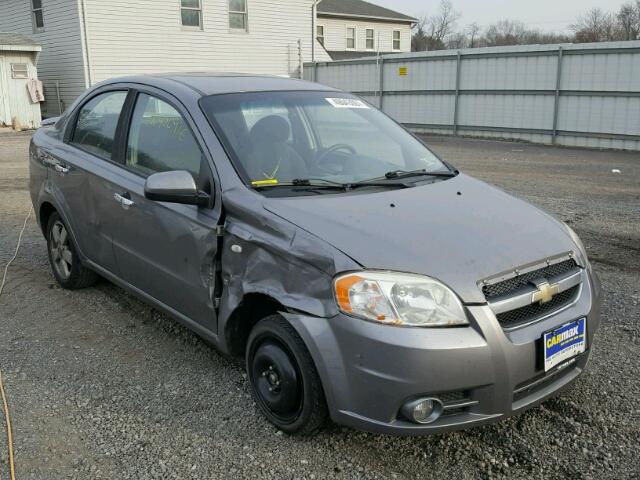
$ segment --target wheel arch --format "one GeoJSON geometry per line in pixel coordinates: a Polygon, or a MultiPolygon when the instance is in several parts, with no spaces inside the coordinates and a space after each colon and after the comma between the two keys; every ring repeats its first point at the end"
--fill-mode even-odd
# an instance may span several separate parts
{"type": "Polygon", "coordinates": [[[255,292],[250,292],[245,294],[240,302],[229,315],[224,327],[224,341],[227,351],[231,356],[240,357],[244,355],[247,342],[251,331],[258,322],[269,315],[275,314],[288,310],[278,300],[271,296],[263,293],[255,292]]]}
{"type": "Polygon", "coordinates": [[[52,203],[48,201],[43,201],[38,210],[38,219],[39,225],[43,234],[46,234],[47,225],[52,214],[57,212],[60,216],[60,214],[56,207],[52,203]]]}

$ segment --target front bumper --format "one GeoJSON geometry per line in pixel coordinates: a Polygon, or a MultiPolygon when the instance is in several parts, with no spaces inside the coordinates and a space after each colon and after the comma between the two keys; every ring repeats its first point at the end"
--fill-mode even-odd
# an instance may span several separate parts
{"type": "Polygon", "coordinates": [[[508,331],[502,329],[489,307],[484,305],[466,307],[471,323],[469,327],[429,329],[385,326],[342,315],[329,319],[323,319],[294,314],[284,314],[304,340],[314,360],[323,384],[332,419],[337,423],[372,432],[401,435],[420,435],[460,429],[500,420],[541,402],[572,382],[581,374],[587,363],[594,337],[600,323],[601,289],[597,277],[585,273],[582,294],[573,306],[553,316],[522,328],[508,331]],[[545,373],[541,362],[543,333],[563,324],[582,317],[587,317],[587,351],[559,370],[545,373]],[[455,409],[427,425],[418,425],[401,417],[400,408],[407,401],[418,397],[439,396],[463,396],[470,405],[455,409]]]}

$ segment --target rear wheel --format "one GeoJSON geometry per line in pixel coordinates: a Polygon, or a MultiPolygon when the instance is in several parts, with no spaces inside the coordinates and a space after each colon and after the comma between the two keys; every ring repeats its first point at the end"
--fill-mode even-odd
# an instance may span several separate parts
{"type": "Polygon", "coordinates": [[[327,407],[321,383],[312,359],[302,340],[290,324],[281,315],[272,315],[259,322],[251,332],[246,351],[246,367],[253,395],[257,405],[267,418],[282,431],[292,434],[310,435],[318,431],[328,419],[327,407]]]}
{"type": "Polygon", "coordinates": [[[54,212],[49,218],[46,235],[49,259],[54,276],[59,285],[66,289],[78,289],[87,287],[92,285],[97,281],[98,277],[96,273],[82,266],[68,228],[58,213],[54,212]]]}

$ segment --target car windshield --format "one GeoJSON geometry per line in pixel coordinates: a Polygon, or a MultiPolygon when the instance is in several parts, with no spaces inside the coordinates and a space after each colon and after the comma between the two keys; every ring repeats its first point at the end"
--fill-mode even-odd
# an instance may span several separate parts
{"type": "Polygon", "coordinates": [[[256,188],[284,185],[350,184],[378,179],[389,180],[400,176],[404,179],[428,173],[450,173],[449,168],[419,141],[388,117],[362,100],[349,94],[327,91],[287,91],[225,94],[206,97],[201,100],[201,106],[228,151],[237,170],[246,183],[256,188]]]}

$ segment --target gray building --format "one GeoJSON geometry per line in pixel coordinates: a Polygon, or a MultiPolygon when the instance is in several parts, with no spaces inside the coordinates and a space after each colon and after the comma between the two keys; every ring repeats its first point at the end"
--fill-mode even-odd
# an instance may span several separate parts
{"type": "Polygon", "coordinates": [[[317,8],[317,15],[316,38],[322,44],[333,60],[340,60],[375,55],[379,53],[402,53],[411,51],[411,27],[418,21],[410,16],[361,0],[321,0],[317,8]]]}
{"type": "Polygon", "coordinates": [[[302,61],[330,59],[320,44],[312,45],[315,25],[315,0],[280,0],[276,2],[256,0],[4,0],[0,4],[0,31],[12,31],[32,36],[42,47],[39,69],[47,97],[42,111],[46,116],[58,115],[60,103],[64,109],[84,90],[95,83],[115,76],[173,71],[233,71],[291,76],[299,76],[302,61]],[[56,80],[59,86],[60,102],[57,101],[56,80]]]}
{"type": "Polygon", "coordinates": [[[41,48],[36,42],[25,36],[17,34],[0,32],[0,125],[11,125],[15,119],[16,125],[20,125],[24,128],[38,128],[41,120],[40,103],[36,100],[32,100],[27,87],[31,81],[38,79],[37,64],[38,58],[41,48]]]}

